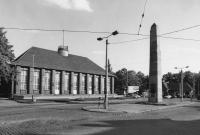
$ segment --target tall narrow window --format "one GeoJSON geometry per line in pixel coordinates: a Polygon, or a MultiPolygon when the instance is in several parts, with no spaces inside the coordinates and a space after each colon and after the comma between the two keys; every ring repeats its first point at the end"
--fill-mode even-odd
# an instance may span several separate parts
{"type": "Polygon", "coordinates": [[[36,69],[34,69],[33,80],[33,89],[34,91],[38,91],[39,93],[40,79],[40,70],[36,69]]]}
{"type": "Polygon", "coordinates": [[[60,72],[56,72],[55,77],[55,94],[60,94],[60,72]]]}
{"type": "Polygon", "coordinates": [[[102,77],[102,81],[101,79],[102,83],[102,93],[106,92],[105,91],[105,77],[102,77]]]}
{"type": "Polygon", "coordinates": [[[28,69],[26,68],[21,68],[21,72],[20,77],[21,75],[21,80],[20,85],[21,83],[20,88],[20,89],[25,91],[26,90],[27,92],[28,82],[28,69]]]}
{"type": "Polygon", "coordinates": [[[64,89],[65,93],[69,92],[69,73],[65,73],[64,77],[65,83],[64,89]]]}
{"type": "Polygon", "coordinates": [[[107,82],[108,87],[106,88],[108,88],[107,92],[110,93],[111,88],[110,90],[111,86],[110,88],[110,77],[108,77],[108,84],[107,82]]]}
{"type": "Polygon", "coordinates": [[[88,94],[92,94],[92,77],[93,76],[89,75],[88,82],[88,94]]]}
{"type": "Polygon", "coordinates": [[[96,76],[95,81],[96,90],[98,93],[99,89],[99,76],[96,76]]]}
{"type": "Polygon", "coordinates": [[[78,74],[74,74],[73,81],[73,94],[77,94],[78,84],[78,74]]]}
{"type": "Polygon", "coordinates": [[[86,89],[86,75],[84,74],[82,74],[81,82],[82,86],[81,84],[82,88],[81,89],[84,93],[86,89]]]}
{"type": "Polygon", "coordinates": [[[45,74],[44,87],[45,92],[46,91],[50,91],[50,80],[51,82],[50,77],[50,71],[46,70],[45,69],[45,74]]]}

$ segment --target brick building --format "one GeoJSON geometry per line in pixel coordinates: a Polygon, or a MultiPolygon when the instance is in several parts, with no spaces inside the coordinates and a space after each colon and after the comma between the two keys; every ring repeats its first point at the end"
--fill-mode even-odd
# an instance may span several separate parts
{"type": "MultiPolygon", "coordinates": [[[[74,94],[72,95],[83,94],[104,94],[105,86],[105,70],[90,60],[88,58],[70,54],[68,52],[68,48],[63,46],[58,48],[58,51],[53,51],[35,47],[30,48],[15,60],[12,64],[15,69],[16,73],[15,81],[13,81],[14,86],[13,89],[14,95],[67,95],[74,94]]],[[[108,85],[108,93],[114,94],[114,76],[109,74],[108,85]]]]}

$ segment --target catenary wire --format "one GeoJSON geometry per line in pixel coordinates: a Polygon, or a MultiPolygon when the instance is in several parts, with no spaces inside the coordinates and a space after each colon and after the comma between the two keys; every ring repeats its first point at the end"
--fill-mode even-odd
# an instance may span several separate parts
{"type": "Polygon", "coordinates": [[[159,35],[167,35],[180,32],[183,31],[191,29],[198,27],[200,27],[200,25],[195,25],[193,26],[187,27],[180,29],[169,32],[161,34],[159,35]]]}
{"type": "MultiPolygon", "coordinates": [[[[18,30],[31,31],[50,31],[61,32],[64,30],[62,29],[40,29],[38,28],[34,29],[26,28],[10,27],[3,27],[2,29],[14,30],[18,30]]],[[[100,33],[105,34],[111,34],[111,32],[104,32],[94,31],[78,30],[70,30],[64,29],[65,32],[72,32],[83,33],[87,33],[102,34],[100,33]]],[[[167,35],[180,32],[183,31],[191,29],[198,27],[200,27],[200,25],[195,25],[193,26],[187,27],[180,29],[165,33],[159,34],[163,36],[163,35],[167,35]]],[[[138,36],[136,35],[144,36],[149,36],[151,35],[144,34],[128,33],[123,32],[119,32],[119,34],[128,35],[138,36]]]]}
{"type": "Polygon", "coordinates": [[[143,11],[140,22],[138,30],[138,36],[140,33],[140,29],[141,29],[144,17],[146,8],[147,0],[146,0],[144,6],[143,11]]]}
{"type": "Polygon", "coordinates": [[[62,31],[67,32],[82,33],[91,33],[102,34],[100,33],[105,34],[111,34],[111,32],[101,32],[93,31],[79,30],[74,30],[60,29],[36,29],[38,28],[34,29],[24,28],[11,27],[7,27],[5,28],[1,28],[4,29],[13,30],[17,30],[32,31],[45,31],[50,32],[48,31],[55,32],[64,32],[62,31]]]}
{"type": "MultiPolygon", "coordinates": [[[[109,32],[101,32],[95,31],[77,30],[78,31],[74,30],[69,30],[63,29],[65,30],[57,29],[29,29],[13,27],[5,27],[1,29],[16,30],[32,31],[46,31],[61,32],[65,31],[66,32],[83,33],[87,33],[100,34],[112,34],[109,32]]],[[[200,41],[197,39],[190,39],[175,37],[165,37],[162,35],[167,35],[180,32],[183,31],[191,29],[198,27],[200,27],[200,25],[196,25],[188,27],[187,27],[180,29],[165,33],[158,35],[158,37],[172,39],[187,40],[196,41],[200,41]]],[[[118,42],[114,42],[111,44],[120,44],[125,43],[138,41],[142,40],[149,39],[149,38],[150,35],[140,34],[139,35],[142,36],[148,36],[148,37],[144,38],[139,38],[139,39],[124,41],[118,42]]],[[[128,35],[135,35],[135,36],[139,34],[137,34],[133,33],[132,33],[119,32],[119,34],[128,35]]]]}
{"type": "Polygon", "coordinates": [[[145,37],[147,38],[142,38],[131,40],[124,41],[118,42],[112,42],[109,44],[120,44],[134,42],[139,41],[147,39],[149,39],[149,37],[145,37]]]}
{"type": "Polygon", "coordinates": [[[190,39],[186,38],[182,38],[176,37],[170,37],[160,36],[158,37],[169,39],[173,39],[182,40],[195,41],[200,42],[200,40],[198,39],[192,39],[188,38],[190,39]]]}

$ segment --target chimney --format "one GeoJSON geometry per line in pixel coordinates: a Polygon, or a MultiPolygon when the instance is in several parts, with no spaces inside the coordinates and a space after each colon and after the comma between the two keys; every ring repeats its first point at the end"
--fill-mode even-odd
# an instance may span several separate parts
{"type": "Polygon", "coordinates": [[[58,53],[63,56],[68,56],[69,52],[68,54],[68,46],[59,46],[58,49],[58,53]]]}

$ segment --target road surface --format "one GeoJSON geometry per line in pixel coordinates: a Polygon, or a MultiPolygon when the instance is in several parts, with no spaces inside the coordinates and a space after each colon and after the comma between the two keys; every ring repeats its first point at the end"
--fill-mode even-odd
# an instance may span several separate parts
{"type": "Polygon", "coordinates": [[[0,134],[5,135],[22,135],[20,134],[28,135],[51,134],[82,135],[86,134],[95,135],[200,135],[200,129],[199,127],[200,123],[200,103],[197,103],[190,105],[182,107],[168,109],[138,114],[129,114],[113,113],[99,113],[89,112],[81,110],[81,108],[88,105],[84,104],[72,104],[62,103],[36,104],[23,105],[17,106],[1,107],[0,116],[0,134]]]}

